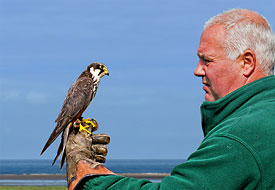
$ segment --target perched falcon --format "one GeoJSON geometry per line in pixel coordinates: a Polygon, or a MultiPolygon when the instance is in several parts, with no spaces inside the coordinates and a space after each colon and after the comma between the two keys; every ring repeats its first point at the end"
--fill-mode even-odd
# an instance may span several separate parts
{"type": "MultiPolygon", "coordinates": [[[[51,134],[42,151],[40,155],[42,155],[45,151],[53,142],[63,131],[61,141],[58,149],[57,154],[52,164],[53,165],[59,156],[63,151],[60,166],[62,169],[65,159],[65,148],[68,136],[72,129],[73,124],[77,119],[81,120],[81,116],[92,100],[95,97],[100,80],[104,75],[109,75],[108,69],[104,64],[96,62],[88,66],[85,71],[81,73],[77,80],[73,83],[68,91],[61,110],[56,120],[57,124],[55,128],[51,134]]],[[[85,127],[79,126],[85,130],[85,127]]],[[[85,122],[89,122],[88,120],[84,120],[85,122]]]]}

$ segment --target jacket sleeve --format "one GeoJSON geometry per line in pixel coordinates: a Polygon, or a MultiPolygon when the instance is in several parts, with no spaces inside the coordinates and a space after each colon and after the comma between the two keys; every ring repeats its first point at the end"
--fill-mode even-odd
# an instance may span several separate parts
{"type": "Polygon", "coordinates": [[[251,150],[243,144],[235,139],[223,136],[217,137],[217,136],[203,141],[199,148],[190,156],[186,162],[176,166],[172,171],[170,176],[165,177],[160,183],[153,183],[147,180],[143,180],[118,176],[102,176],[96,177],[87,181],[83,188],[86,190],[90,189],[97,190],[116,190],[114,189],[127,190],[129,189],[134,190],[158,190],[156,189],[165,190],[181,189],[196,190],[200,189],[207,190],[220,189],[227,190],[247,189],[257,189],[261,184],[261,174],[257,160],[251,150]]]}

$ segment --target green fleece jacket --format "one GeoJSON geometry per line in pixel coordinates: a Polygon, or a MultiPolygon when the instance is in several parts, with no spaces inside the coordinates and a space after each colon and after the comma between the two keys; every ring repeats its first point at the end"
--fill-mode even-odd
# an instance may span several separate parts
{"type": "Polygon", "coordinates": [[[104,190],[102,189],[115,190],[134,190],[138,189],[147,190],[154,190],[158,189],[163,190],[236,190],[240,189],[251,190],[270,190],[275,189],[275,76],[269,76],[250,83],[238,89],[224,97],[214,102],[205,101],[201,107],[203,132],[205,136],[199,148],[188,158],[186,162],[176,166],[172,171],[170,176],[165,177],[160,183],[153,183],[147,180],[141,180],[114,175],[95,177],[86,182],[83,189],[104,190]]]}

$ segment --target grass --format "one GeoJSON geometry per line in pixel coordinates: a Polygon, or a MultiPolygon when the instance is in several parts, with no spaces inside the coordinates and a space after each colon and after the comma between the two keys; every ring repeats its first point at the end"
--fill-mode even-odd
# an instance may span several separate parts
{"type": "Polygon", "coordinates": [[[68,188],[64,187],[48,186],[0,186],[0,190],[65,190],[68,188]]]}

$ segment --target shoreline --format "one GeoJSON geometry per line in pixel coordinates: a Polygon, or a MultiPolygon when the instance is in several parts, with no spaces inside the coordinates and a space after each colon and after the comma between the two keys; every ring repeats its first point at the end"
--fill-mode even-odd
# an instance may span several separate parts
{"type": "MultiPolygon", "coordinates": [[[[0,174],[0,180],[66,180],[66,175],[64,174],[0,174]]],[[[142,178],[149,179],[161,179],[165,177],[166,176],[171,175],[168,173],[119,173],[117,174],[123,176],[127,177],[131,177],[139,179],[144,179],[142,178]]]]}
{"type": "MultiPolygon", "coordinates": [[[[48,186],[46,187],[55,186],[61,186],[65,187],[67,185],[66,176],[65,174],[0,174],[0,189],[4,186],[48,186]]],[[[145,179],[149,180],[154,183],[159,182],[166,176],[171,175],[167,173],[119,173],[117,174],[123,176],[128,177],[132,177],[138,179],[145,179]]]]}

